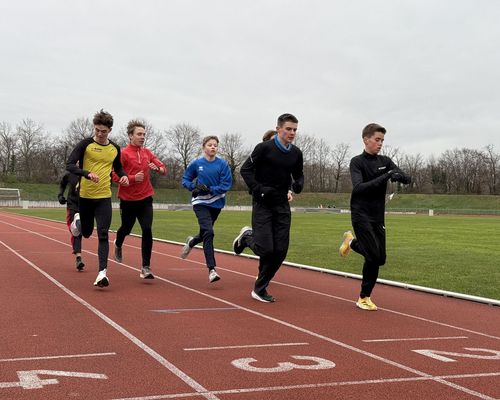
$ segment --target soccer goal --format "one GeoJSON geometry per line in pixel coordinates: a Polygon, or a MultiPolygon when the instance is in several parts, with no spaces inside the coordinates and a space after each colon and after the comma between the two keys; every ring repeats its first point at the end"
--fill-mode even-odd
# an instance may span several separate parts
{"type": "Polygon", "coordinates": [[[21,201],[20,190],[16,188],[4,188],[0,187],[0,206],[7,207],[18,207],[21,205],[21,201]]]}

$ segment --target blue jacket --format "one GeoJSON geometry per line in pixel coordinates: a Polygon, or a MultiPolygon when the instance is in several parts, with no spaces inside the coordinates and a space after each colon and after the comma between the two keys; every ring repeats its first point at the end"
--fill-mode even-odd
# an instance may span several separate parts
{"type": "Polygon", "coordinates": [[[200,157],[190,163],[184,173],[182,180],[182,185],[191,192],[195,187],[196,183],[205,185],[210,188],[210,193],[200,193],[197,197],[192,197],[191,202],[194,205],[199,204],[215,208],[223,208],[225,205],[225,193],[230,190],[232,183],[232,177],[227,161],[217,157],[212,161],[208,161],[205,157],[200,157]]]}

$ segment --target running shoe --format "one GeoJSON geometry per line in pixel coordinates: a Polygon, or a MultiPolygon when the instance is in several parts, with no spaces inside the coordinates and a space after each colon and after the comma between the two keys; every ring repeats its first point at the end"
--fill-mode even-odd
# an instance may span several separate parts
{"type": "Polygon", "coordinates": [[[79,271],[83,271],[85,265],[80,256],[77,256],[75,261],[76,269],[79,271]]]}
{"type": "Polygon", "coordinates": [[[213,269],[209,270],[209,282],[212,283],[213,283],[221,279],[219,275],[217,273],[214,267],[213,269]]]}
{"type": "Polygon", "coordinates": [[[109,284],[109,280],[106,275],[106,269],[104,269],[100,271],[99,272],[96,279],[94,283],[94,286],[103,287],[107,287],[109,284]]]}
{"type": "Polygon", "coordinates": [[[186,259],[193,247],[190,246],[190,243],[193,238],[192,236],[188,236],[186,240],[186,242],[181,252],[180,257],[182,259],[186,259]]]}
{"type": "Polygon", "coordinates": [[[370,297],[361,298],[361,296],[356,303],[357,307],[362,308],[360,309],[371,311],[375,311],[377,310],[377,306],[372,302],[370,297]]]}
{"type": "Polygon", "coordinates": [[[351,249],[350,244],[354,237],[351,231],[350,230],[345,232],[344,231],[343,240],[343,241],[339,249],[339,252],[342,257],[346,257],[349,253],[351,249]]]}
{"type": "Polygon", "coordinates": [[[114,250],[114,258],[116,262],[121,263],[122,263],[123,259],[122,254],[122,248],[117,246],[116,245],[116,239],[114,242],[115,247],[114,250]]]}
{"type": "Polygon", "coordinates": [[[154,275],[152,273],[149,266],[143,266],[141,270],[140,277],[140,278],[145,279],[154,279],[154,275]]]}
{"type": "Polygon", "coordinates": [[[254,291],[251,292],[251,297],[256,300],[266,303],[274,302],[277,300],[265,290],[263,294],[258,294],[254,291]]]}
{"type": "Polygon", "coordinates": [[[70,230],[73,236],[78,237],[81,233],[81,224],[80,217],[79,213],[75,213],[72,223],[70,225],[70,230]]]}
{"type": "Polygon", "coordinates": [[[245,227],[241,228],[240,232],[233,242],[233,249],[234,253],[238,255],[242,253],[243,251],[247,246],[244,242],[244,237],[252,234],[252,228],[248,226],[243,226],[245,227]]]}

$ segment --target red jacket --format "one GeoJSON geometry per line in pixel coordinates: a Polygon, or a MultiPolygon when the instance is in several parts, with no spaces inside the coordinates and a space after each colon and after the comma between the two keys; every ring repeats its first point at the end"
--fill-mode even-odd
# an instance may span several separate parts
{"type": "MultiPolygon", "coordinates": [[[[118,196],[121,200],[131,201],[144,199],[150,196],[154,195],[154,190],[151,184],[149,173],[150,173],[149,163],[152,163],[158,167],[163,167],[163,174],[167,173],[164,165],[149,149],[128,144],[125,148],[121,149],[121,161],[123,168],[128,176],[129,180],[129,186],[125,186],[119,185],[118,196]],[[138,183],[135,179],[135,175],[141,171],[144,172],[144,180],[138,183]]],[[[118,182],[119,178],[113,170],[112,177],[114,182],[118,182]]]]}

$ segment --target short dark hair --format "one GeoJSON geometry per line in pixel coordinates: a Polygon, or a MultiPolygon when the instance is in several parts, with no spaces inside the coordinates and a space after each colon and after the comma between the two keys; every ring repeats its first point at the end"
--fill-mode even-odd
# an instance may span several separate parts
{"type": "Polygon", "coordinates": [[[111,129],[113,125],[113,119],[112,115],[102,109],[94,115],[93,120],[93,125],[103,125],[111,129]]]}
{"type": "Polygon", "coordinates": [[[294,115],[287,113],[279,116],[277,122],[277,126],[280,127],[286,122],[298,123],[298,120],[294,115]]]}
{"type": "Polygon", "coordinates": [[[370,123],[363,129],[362,134],[362,138],[367,138],[371,137],[377,132],[383,133],[384,134],[386,133],[386,129],[382,126],[378,124],[374,123],[370,123]]]}
{"type": "Polygon", "coordinates": [[[142,121],[137,119],[135,120],[130,120],[127,126],[127,132],[128,136],[131,136],[133,133],[136,127],[140,127],[144,129],[145,129],[145,123],[142,121]]]}
{"type": "Polygon", "coordinates": [[[267,141],[271,139],[277,132],[274,130],[269,130],[265,132],[263,136],[262,141],[267,141]]]}
{"type": "Polygon", "coordinates": [[[211,140],[215,140],[219,145],[219,140],[217,136],[213,135],[209,135],[209,136],[204,137],[202,141],[202,146],[205,146],[206,143],[211,140]]]}

